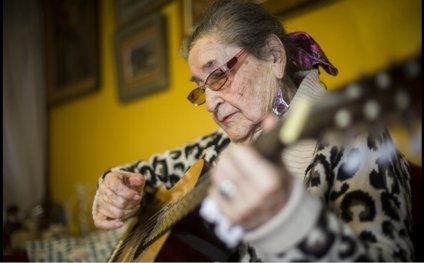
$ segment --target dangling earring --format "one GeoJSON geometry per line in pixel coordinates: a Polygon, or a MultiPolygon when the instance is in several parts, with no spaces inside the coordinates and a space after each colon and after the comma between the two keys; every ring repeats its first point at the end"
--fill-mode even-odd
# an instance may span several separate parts
{"type": "Polygon", "coordinates": [[[279,117],[281,116],[288,110],[289,106],[284,100],[282,91],[279,89],[277,93],[277,97],[273,105],[272,109],[275,115],[279,116],[279,117]]]}

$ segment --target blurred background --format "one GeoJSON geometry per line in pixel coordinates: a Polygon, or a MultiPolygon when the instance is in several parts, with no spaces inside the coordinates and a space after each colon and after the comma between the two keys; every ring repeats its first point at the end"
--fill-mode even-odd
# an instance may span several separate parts
{"type": "MultiPolygon", "coordinates": [[[[28,232],[14,240],[14,248],[22,248],[24,240],[64,234],[77,236],[89,233],[94,229],[91,217],[91,206],[99,176],[110,167],[146,158],[153,154],[187,143],[217,128],[203,106],[193,107],[185,98],[193,86],[186,62],[179,52],[180,42],[191,31],[207,1],[168,0],[162,1],[109,0],[99,1],[85,0],[47,1],[5,0],[3,4],[3,207],[3,227],[9,231],[25,228],[28,232]]],[[[287,31],[307,31],[321,46],[330,60],[340,70],[337,77],[321,74],[323,81],[329,89],[335,89],[356,81],[364,74],[371,74],[412,56],[421,55],[422,35],[421,0],[344,0],[290,1],[269,0],[259,2],[280,17],[287,31]]],[[[390,126],[390,130],[400,149],[410,161],[421,166],[421,119],[412,125],[412,134],[402,124],[390,126]]]]}

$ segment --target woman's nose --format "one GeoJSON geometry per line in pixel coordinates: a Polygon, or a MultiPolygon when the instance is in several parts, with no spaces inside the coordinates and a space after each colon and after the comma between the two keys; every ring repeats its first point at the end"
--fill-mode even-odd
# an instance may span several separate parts
{"type": "Polygon", "coordinates": [[[214,112],[219,104],[223,102],[223,100],[221,96],[220,95],[221,92],[219,91],[214,91],[207,88],[205,91],[206,105],[207,110],[210,112],[214,112]]]}

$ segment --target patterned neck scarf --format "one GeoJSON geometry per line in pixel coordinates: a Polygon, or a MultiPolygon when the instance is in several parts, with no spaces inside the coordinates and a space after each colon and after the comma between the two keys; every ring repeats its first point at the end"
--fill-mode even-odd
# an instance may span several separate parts
{"type": "Polygon", "coordinates": [[[295,48],[295,54],[294,58],[296,62],[298,67],[301,71],[305,70],[318,69],[318,66],[320,66],[329,74],[335,76],[338,74],[338,69],[334,66],[330,62],[323,51],[320,47],[311,36],[304,32],[293,32],[288,34],[289,38],[292,42],[295,48]]]}
{"type": "MultiPolygon", "coordinates": [[[[300,84],[305,76],[306,71],[314,69],[319,69],[319,65],[329,74],[335,76],[338,74],[338,69],[331,64],[323,51],[320,47],[311,36],[304,32],[293,32],[288,34],[289,39],[291,40],[293,45],[295,49],[294,60],[299,71],[295,75],[293,80],[298,88],[300,84]]],[[[275,115],[280,116],[284,115],[287,111],[289,106],[285,101],[281,90],[279,90],[276,98],[273,104],[272,109],[275,115]]]]}

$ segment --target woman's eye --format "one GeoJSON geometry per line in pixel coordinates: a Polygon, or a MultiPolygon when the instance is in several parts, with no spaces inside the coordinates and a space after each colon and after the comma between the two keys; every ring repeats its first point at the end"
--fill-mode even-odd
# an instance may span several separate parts
{"type": "Polygon", "coordinates": [[[208,80],[209,81],[216,81],[222,79],[224,76],[225,78],[225,72],[224,72],[220,70],[217,71],[211,74],[208,80]]]}

